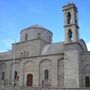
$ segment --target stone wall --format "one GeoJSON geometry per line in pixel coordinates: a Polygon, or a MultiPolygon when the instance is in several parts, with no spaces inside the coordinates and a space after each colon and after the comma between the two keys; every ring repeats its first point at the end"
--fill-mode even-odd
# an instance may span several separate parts
{"type": "Polygon", "coordinates": [[[7,87],[3,86],[0,86],[0,90],[90,90],[90,88],[58,88],[48,87],[44,88],[40,87],[32,87],[34,88],[30,87],[13,87],[5,86],[7,87]]]}
{"type": "Polygon", "coordinates": [[[75,51],[65,51],[64,55],[65,53],[64,62],[64,87],[67,88],[77,88],[75,87],[79,88],[80,87],[79,74],[79,54],[77,50],[73,50],[75,51]]]}

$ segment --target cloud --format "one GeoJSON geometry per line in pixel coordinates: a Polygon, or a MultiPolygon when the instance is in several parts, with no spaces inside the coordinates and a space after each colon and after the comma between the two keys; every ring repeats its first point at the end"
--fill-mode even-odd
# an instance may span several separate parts
{"type": "Polygon", "coordinates": [[[88,51],[90,51],[90,42],[89,42],[85,45],[87,45],[88,51]]]}

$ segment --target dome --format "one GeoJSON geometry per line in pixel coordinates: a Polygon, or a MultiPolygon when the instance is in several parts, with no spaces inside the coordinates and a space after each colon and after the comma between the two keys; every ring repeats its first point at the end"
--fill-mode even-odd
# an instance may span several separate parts
{"type": "Polygon", "coordinates": [[[40,25],[36,24],[31,26],[30,26],[22,30],[20,33],[26,30],[35,29],[39,29],[46,30],[52,33],[52,32],[40,25]]]}
{"type": "Polygon", "coordinates": [[[21,36],[20,40],[21,42],[24,41],[28,40],[41,39],[47,42],[47,43],[51,43],[52,41],[52,34],[53,36],[52,32],[45,28],[40,25],[36,24],[34,25],[33,25],[24,29],[20,32],[21,36]]]}
{"type": "Polygon", "coordinates": [[[36,24],[34,25],[33,25],[25,29],[36,28],[44,28],[45,29],[43,26],[36,24]]]}

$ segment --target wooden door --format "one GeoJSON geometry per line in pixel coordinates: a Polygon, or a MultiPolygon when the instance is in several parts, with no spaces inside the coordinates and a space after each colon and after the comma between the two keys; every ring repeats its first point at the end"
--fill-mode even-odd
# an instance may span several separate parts
{"type": "Polygon", "coordinates": [[[33,75],[32,74],[28,74],[27,77],[27,86],[32,86],[33,84],[33,75]]]}

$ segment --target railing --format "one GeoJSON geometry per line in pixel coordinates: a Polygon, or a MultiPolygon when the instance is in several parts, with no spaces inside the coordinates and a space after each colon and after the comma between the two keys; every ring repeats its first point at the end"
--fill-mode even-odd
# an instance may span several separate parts
{"type": "Polygon", "coordinates": [[[42,87],[44,88],[40,87],[23,87],[17,86],[19,87],[13,86],[0,86],[0,90],[90,90],[90,88],[60,88],[56,87],[58,88],[54,87],[42,87]]]}

